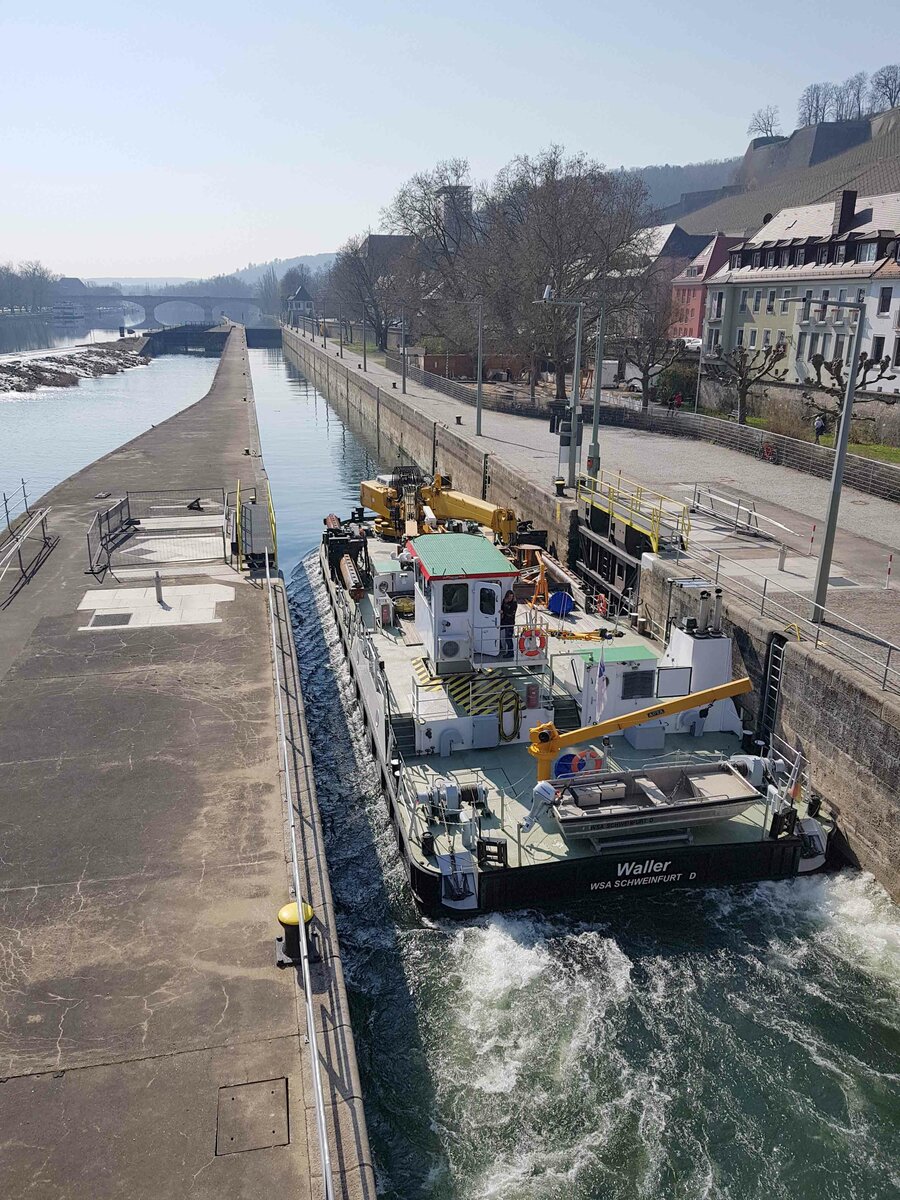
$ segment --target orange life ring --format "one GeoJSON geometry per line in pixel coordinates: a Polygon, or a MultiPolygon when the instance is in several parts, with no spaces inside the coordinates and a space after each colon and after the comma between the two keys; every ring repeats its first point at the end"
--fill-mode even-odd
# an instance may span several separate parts
{"type": "Polygon", "coordinates": [[[530,628],[523,631],[518,640],[518,646],[520,653],[527,657],[535,657],[541,653],[546,649],[547,641],[546,637],[540,629],[530,628]],[[528,649],[529,642],[535,642],[534,649],[528,649]]]}
{"type": "Polygon", "coordinates": [[[604,759],[603,755],[592,747],[590,747],[585,750],[575,754],[571,764],[571,773],[574,774],[584,771],[599,771],[603,769],[604,759]]]}

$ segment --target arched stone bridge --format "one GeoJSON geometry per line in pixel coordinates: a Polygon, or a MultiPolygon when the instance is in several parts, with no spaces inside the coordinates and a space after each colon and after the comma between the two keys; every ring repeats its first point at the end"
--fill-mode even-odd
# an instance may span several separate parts
{"type": "MultiPolygon", "coordinates": [[[[176,302],[189,303],[201,309],[203,314],[196,319],[212,324],[217,322],[223,314],[239,321],[246,314],[247,318],[260,311],[258,301],[249,296],[231,297],[227,296],[181,295],[142,293],[97,297],[94,302],[97,307],[117,307],[119,303],[137,305],[144,309],[144,319],[135,327],[154,326],[162,323],[156,317],[156,310],[161,305],[176,302]]],[[[85,304],[89,298],[78,296],[78,304],[85,304]]],[[[181,318],[175,323],[182,324],[185,318],[181,318]]]]}

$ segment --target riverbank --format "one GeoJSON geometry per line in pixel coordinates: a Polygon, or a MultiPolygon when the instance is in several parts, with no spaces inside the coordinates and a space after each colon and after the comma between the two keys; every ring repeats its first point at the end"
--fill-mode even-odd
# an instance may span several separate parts
{"type": "Polygon", "coordinates": [[[145,338],[138,337],[70,349],[64,353],[25,352],[8,356],[0,361],[0,397],[4,393],[28,393],[42,387],[60,388],[77,386],[82,379],[114,374],[138,366],[146,365],[149,360],[143,353],[145,338]]]}

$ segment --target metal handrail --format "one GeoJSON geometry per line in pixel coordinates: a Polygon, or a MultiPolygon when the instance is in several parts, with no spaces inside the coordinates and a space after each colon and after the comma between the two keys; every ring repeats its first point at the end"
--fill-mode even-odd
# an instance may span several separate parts
{"type": "Polygon", "coordinates": [[[715,585],[722,586],[720,571],[722,563],[734,565],[741,575],[751,575],[763,581],[761,589],[731,575],[723,577],[728,587],[741,598],[759,605],[760,617],[766,614],[766,606],[779,612],[779,619],[786,619],[808,633],[816,649],[825,648],[879,682],[882,690],[886,690],[890,681],[900,683],[900,669],[891,666],[892,655],[900,664],[900,647],[832,610],[823,609],[823,623],[812,622],[803,612],[814,603],[810,597],[778,585],[776,595],[791,597],[791,606],[767,594],[771,580],[744,561],[733,559],[719,552],[695,547],[690,550],[676,552],[675,563],[685,562],[695,569],[699,564],[706,568],[715,585]],[[859,646],[840,637],[828,623],[829,619],[886,651],[884,661],[874,657],[859,646]],[[869,666],[861,662],[860,658],[868,660],[869,666]]]}
{"type": "Polygon", "coordinates": [[[577,487],[577,500],[585,500],[609,513],[610,517],[618,519],[650,536],[654,552],[658,552],[661,532],[687,545],[690,533],[690,516],[689,505],[623,477],[620,472],[612,476],[601,470],[597,478],[580,476],[577,487]]]}
{"type": "Polygon", "coordinates": [[[266,550],[265,559],[267,593],[272,639],[279,727],[286,796],[290,818],[291,867],[295,897],[298,910],[299,937],[308,1041],[310,1051],[317,1129],[326,1200],[334,1200],[334,1187],[332,1174],[330,1149],[328,1144],[324,1097],[319,1066],[319,1051],[312,1000],[312,991],[306,923],[302,911],[303,905],[296,838],[296,812],[290,780],[290,762],[285,727],[281,674],[279,666],[276,621],[269,564],[269,554],[266,550]]]}

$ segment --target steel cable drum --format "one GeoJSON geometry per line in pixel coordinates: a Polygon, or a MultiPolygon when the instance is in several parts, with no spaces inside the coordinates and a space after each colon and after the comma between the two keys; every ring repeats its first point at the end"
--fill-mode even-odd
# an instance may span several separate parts
{"type": "Polygon", "coordinates": [[[554,616],[563,617],[569,615],[575,606],[575,602],[570,594],[564,591],[556,591],[550,595],[548,603],[548,609],[554,616]]]}

